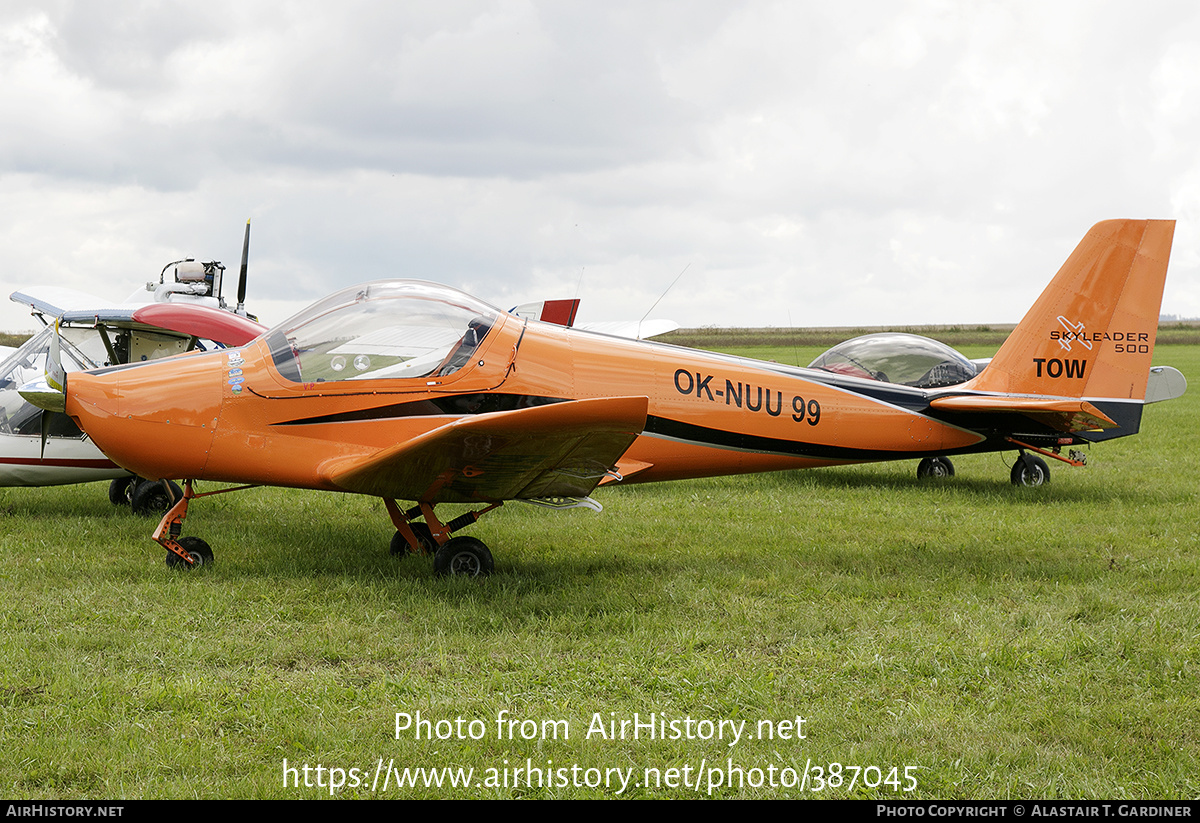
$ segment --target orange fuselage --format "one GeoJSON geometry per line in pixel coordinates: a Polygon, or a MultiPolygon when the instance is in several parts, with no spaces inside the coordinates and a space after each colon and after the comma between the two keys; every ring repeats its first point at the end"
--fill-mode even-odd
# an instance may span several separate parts
{"type": "Polygon", "coordinates": [[[280,374],[262,337],[238,350],[220,350],[70,376],[67,411],[114,462],[146,478],[185,478],[334,490],[328,470],[339,461],[372,454],[438,428],[457,417],[557,401],[623,396],[648,397],[647,427],[621,459],[620,468],[630,483],[906,458],[989,448],[982,434],[929,416],[922,392],[867,380],[833,379],[825,373],[643,341],[603,336],[502,314],[465,367],[450,376],[298,383],[280,374]]]}

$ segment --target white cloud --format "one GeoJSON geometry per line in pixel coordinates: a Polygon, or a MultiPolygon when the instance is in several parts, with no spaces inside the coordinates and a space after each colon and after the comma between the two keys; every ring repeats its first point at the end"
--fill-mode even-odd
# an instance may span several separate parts
{"type": "MultiPolygon", "coordinates": [[[[811,325],[1016,321],[1092,222],[1115,216],[1180,218],[1164,310],[1199,317],[1200,156],[1193,140],[1200,108],[1194,52],[1200,29],[1192,4],[1036,3],[865,2],[844,6],[767,2],[554,3],[520,0],[492,3],[74,3],[7,3],[0,13],[0,105],[7,114],[0,150],[0,290],[46,281],[120,297],[182,253],[237,260],[243,220],[254,217],[250,296],[277,313],[349,283],[393,275],[442,280],[504,305],[581,291],[586,318],[639,318],[685,266],[687,273],[654,312],[689,325],[811,325]]],[[[0,309],[0,329],[30,326],[18,307],[0,309]]]]}

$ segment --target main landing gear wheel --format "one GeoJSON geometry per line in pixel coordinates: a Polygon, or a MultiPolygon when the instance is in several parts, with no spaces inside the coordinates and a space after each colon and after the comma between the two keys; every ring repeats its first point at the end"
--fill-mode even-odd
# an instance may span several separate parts
{"type": "Polygon", "coordinates": [[[953,465],[949,459],[944,457],[929,457],[921,460],[918,466],[917,473],[918,479],[943,478],[953,477],[955,472],[953,465]]]}
{"type": "Polygon", "coordinates": [[[1044,460],[1034,455],[1022,453],[1013,465],[1010,477],[1012,484],[1019,486],[1026,486],[1035,487],[1049,483],[1050,477],[1049,469],[1044,460]]]}
{"type": "Polygon", "coordinates": [[[131,499],[133,490],[143,479],[134,475],[121,478],[115,479],[111,481],[108,492],[110,502],[115,506],[127,506],[131,505],[131,499]]]}
{"type": "Polygon", "coordinates": [[[157,481],[145,480],[133,488],[130,501],[133,512],[142,516],[160,515],[168,510],[183,497],[183,492],[179,486],[172,481],[157,481]],[[168,485],[170,491],[162,486],[164,482],[168,485]]]}
{"type": "Polygon", "coordinates": [[[203,566],[210,565],[214,562],[214,555],[209,545],[202,539],[195,537],[188,536],[180,538],[179,542],[182,548],[190,555],[194,562],[190,565],[172,551],[167,551],[165,561],[168,567],[189,570],[203,566]]]}
{"type": "Polygon", "coordinates": [[[451,539],[439,548],[434,557],[434,570],[436,574],[472,577],[478,577],[490,574],[494,569],[494,563],[491,553],[481,541],[468,536],[459,536],[451,539]]]}
{"type": "MultiPolygon", "coordinates": [[[[409,523],[410,527],[421,544],[421,555],[432,555],[437,549],[437,544],[428,525],[424,523],[409,523]]],[[[402,532],[398,531],[392,537],[390,545],[390,555],[404,557],[413,552],[402,532]]]]}

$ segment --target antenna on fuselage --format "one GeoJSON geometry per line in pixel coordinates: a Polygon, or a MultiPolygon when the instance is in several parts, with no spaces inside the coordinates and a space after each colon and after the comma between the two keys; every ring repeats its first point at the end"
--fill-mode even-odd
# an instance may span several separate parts
{"type": "Polygon", "coordinates": [[[637,339],[641,339],[641,325],[662,299],[678,281],[690,266],[689,262],[660,296],[638,322],[637,339]]]}
{"type": "Polygon", "coordinates": [[[801,366],[796,337],[796,328],[793,323],[789,307],[787,314],[788,314],[789,328],[791,333],[795,363],[796,366],[801,366]]]}

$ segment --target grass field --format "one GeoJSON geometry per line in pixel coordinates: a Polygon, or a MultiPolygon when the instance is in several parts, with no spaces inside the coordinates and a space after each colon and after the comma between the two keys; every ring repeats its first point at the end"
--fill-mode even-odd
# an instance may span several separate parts
{"type": "MultiPolygon", "coordinates": [[[[1180,798],[1200,796],[1200,566],[1197,532],[1199,390],[1147,409],[1141,435],[1096,447],[1085,470],[1054,463],[1050,486],[1021,490],[1007,482],[1012,454],[956,458],[957,477],[934,485],[915,481],[915,462],[605,489],[595,495],[606,511],[553,513],[512,503],[471,528],[497,556],[497,573],[484,581],[434,579],[427,563],[388,557],[389,522],[378,500],[347,495],[260,489],[198,501],[186,529],[212,543],[218,563],[190,574],[169,572],[144,520],[110,507],[103,486],[0,490],[0,793],[12,798],[593,797],[1180,798]],[[474,768],[468,787],[406,787],[370,785],[381,762],[394,768],[474,768]],[[602,737],[597,724],[634,720],[667,721],[666,739],[602,737]],[[529,765],[544,770],[540,785],[512,775],[529,765]],[[422,738],[397,718],[420,713],[422,738]]],[[[1154,360],[1200,376],[1200,346],[1166,345],[1154,360]]],[[[787,345],[748,353],[805,364],[822,349],[787,345]]]]}

